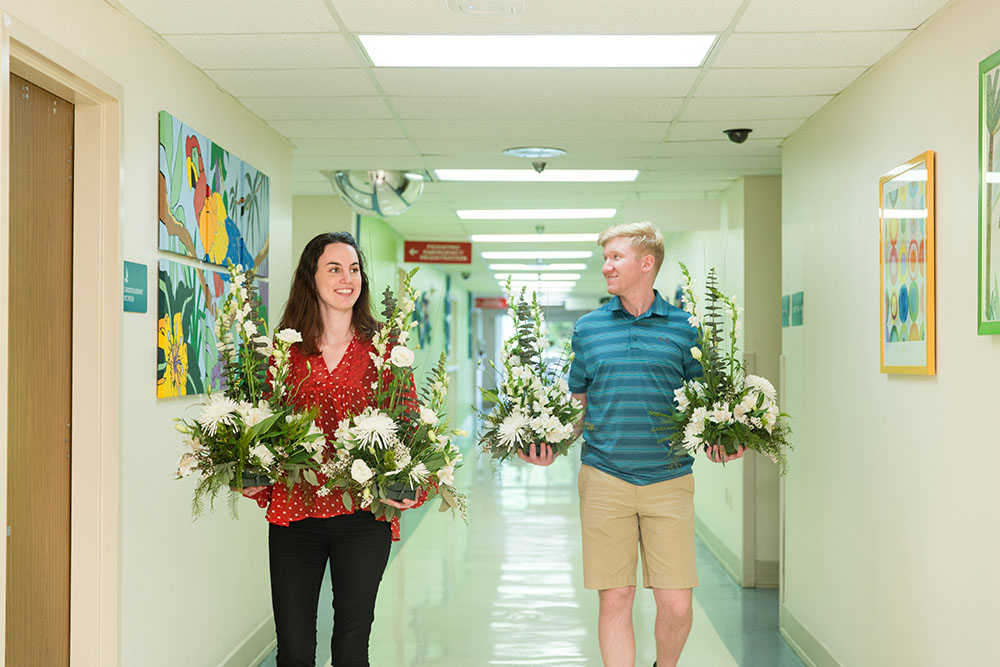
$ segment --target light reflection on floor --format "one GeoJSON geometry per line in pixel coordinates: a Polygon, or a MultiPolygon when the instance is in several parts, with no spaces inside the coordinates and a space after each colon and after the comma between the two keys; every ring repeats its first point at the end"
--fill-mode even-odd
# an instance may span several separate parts
{"type": "MultiPolygon", "coordinates": [[[[576,475],[578,463],[564,460],[546,469],[511,463],[495,473],[485,461],[469,461],[459,481],[469,492],[469,526],[436,511],[420,519],[415,531],[404,523],[404,539],[387,570],[380,592],[371,644],[371,665],[378,667],[513,665],[601,665],[596,633],[597,594],[583,589],[576,475]]],[[[698,606],[693,633],[681,664],[690,666],[727,667],[737,665],[698,606]]],[[[655,613],[651,594],[642,590],[636,600],[637,665],[651,665],[655,657],[651,630],[655,613]]]]}

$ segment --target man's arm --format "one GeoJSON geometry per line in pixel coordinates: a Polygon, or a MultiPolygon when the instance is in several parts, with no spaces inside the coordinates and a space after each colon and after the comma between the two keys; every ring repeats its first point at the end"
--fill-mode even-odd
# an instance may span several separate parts
{"type": "MultiPolygon", "coordinates": [[[[534,465],[545,466],[551,465],[556,455],[551,446],[547,443],[532,443],[528,448],[528,453],[518,450],[518,456],[523,460],[534,465]]],[[[572,394],[572,396],[578,400],[584,408],[574,425],[573,436],[574,441],[579,438],[583,431],[587,400],[586,393],[580,394],[572,394]]]]}

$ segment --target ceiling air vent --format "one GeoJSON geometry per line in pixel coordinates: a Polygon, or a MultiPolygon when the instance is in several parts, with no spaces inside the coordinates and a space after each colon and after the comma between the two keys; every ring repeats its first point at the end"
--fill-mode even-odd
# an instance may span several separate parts
{"type": "Polygon", "coordinates": [[[464,15],[477,16],[495,16],[507,17],[525,14],[525,0],[447,0],[447,6],[453,12],[464,15]]]}

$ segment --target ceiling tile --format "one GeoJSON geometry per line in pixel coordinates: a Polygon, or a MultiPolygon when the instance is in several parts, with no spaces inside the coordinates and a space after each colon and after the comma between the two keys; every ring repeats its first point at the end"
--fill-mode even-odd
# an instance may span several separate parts
{"type": "Polygon", "coordinates": [[[269,0],[215,0],[208,2],[201,0],[117,0],[123,7],[159,34],[197,34],[223,32],[227,34],[244,33],[288,33],[335,32],[339,29],[322,0],[295,0],[294,9],[287,4],[269,0]]]}
{"type": "Polygon", "coordinates": [[[769,170],[780,171],[781,163],[780,156],[769,157],[765,156],[745,156],[741,157],[725,156],[716,156],[694,157],[689,156],[685,157],[664,157],[654,159],[651,164],[651,169],[665,171],[707,170],[715,169],[732,170],[769,170]]]}
{"type": "Polygon", "coordinates": [[[836,2],[811,2],[806,5],[791,5],[785,0],[753,0],[737,26],[738,31],[764,32],[799,31],[839,31],[915,29],[937,11],[946,5],[949,0],[880,0],[876,3],[869,0],[840,0],[836,2]]]}
{"type": "Polygon", "coordinates": [[[221,86],[236,97],[271,97],[279,100],[288,97],[328,96],[332,94],[352,96],[377,95],[377,90],[364,69],[341,69],[205,69],[206,73],[221,86]]]}
{"type": "Polygon", "coordinates": [[[459,92],[468,97],[650,97],[658,98],[685,97],[698,75],[698,69],[495,69],[377,68],[372,71],[386,93],[391,96],[446,97],[454,96],[459,92]]]}
{"type": "Polygon", "coordinates": [[[736,144],[724,138],[716,140],[702,141],[674,141],[666,142],[661,148],[659,156],[663,157],[710,156],[731,156],[735,157],[748,156],[780,156],[780,145],[783,139],[755,139],[751,137],[744,144],[736,144]]]}
{"type": "Polygon", "coordinates": [[[706,121],[711,120],[740,120],[744,121],[765,119],[809,117],[834,98],[830,95],[809,95],[793,97],[745,97],[727,98],[697,97],[690,100],[680,120],[706,121]]]}
{"type": "Polygon", "coordinates": [[[304,120],[327,119],[333,120],[354,119],[392,119],[391,114],[380,97],[339,97],[244,97],[239,100],[251,111],[264,120],[304,120]]]}
{"type": "Polygon", "coordinates": [[[706,75],[696,92],[697,97],[734,97],[824,95],[835,95],[860,76],[867,69],[863,67],[844,67],[840,68],[797,69],[776,68],[772,69],[731,69],[713,68],[706,75]]]}
{"type": "MultiPolygon", "coordinates": [[[[530,164],[530,160],[502,155],[505,148],[527,145],[523,142],[514,140],[518,137],[501,137],[489,140],[469,139],[414,139],[422,154],[438,156],[469,156],[484,157],[491,162],[494,168],[527,168],[530,164]]],[[[554,144],[567,151],[567,156],[545,160],[551,168],[571,168],[568,163],[574,158],[615,157],[646,157],[653,154],[659,144],[659,140],[649,141],[618,141],[610,138],[602,141],[545,141],[545,145],[554,144]]],[[[485,165],[465,163],[462,167],[489,168],[485,165]]],[[[594,166],[593,168],[614,168],[594,166]]]]}
{"type": "Polygon", "coordinates": [[[722,68],[745,68],[772,67],[776,65],[807,68],[824,67],[869,67],[883,57],[909,35],[909,31],[881,31],[875,32],[798,33],[747,33],[730,35],[712,66],[722,68]]]}
{"type": "Polygon", "coordinates": [[[286,137],[290,138],[297,146],[301,143],[295,139],[304,138],[342,138],[346,139],[387,138],[400,138],[404,136],[395,120],[366,120],[354,119],[352,120],[286,120],[270,121],[269,124],[286,137]]]}
{"type": "Polygon", "coordinates": [[[409,135],[418,139],[479,139],[490,136],[491,141],[503,143],[504,147],[526,145],[549,145],[571,140],[642,141],[658,141],[666,132],[669,123],[651,122],[610,122],[578,121],[574,122],[544,121],[519,122],[459,120],[452,121],[408,120],[403,123],[409,135]]]}
{"type": "MultiPolygon", "coordinates": [[[[707,122],[682,122],[677,124],[671,134],[670,139],[674,141],[707,140],[716,140],[720,138],[725,138],[724,130],[733,128],[729,121],[709,121],[707,122]]],[[[750,136],[762,139],[786,137],[804,122],[805,118],[792,119],[762,120],[747,124],[753,131],[750,136]]]]}
{"type": "Polygon", "coordinates": [[[404,139],[335,139],[313,138],[300,138],[292,141],[294,145],[293,156],[297,157],[302,156],[319,155],[324,156],[335,155],[359,156],[357,155],[417,157],[409,141],[404,139]]]}
{"type": "Polygon", "coordinates": [[[186,58],[201,69],[280,69],[344,67],[356,69],[359,65],[358,59],[344,37],[338,34],[317,34],[280,35],[272,34],[214,34],[168,35],[163,37],[186,58]]]}
{"type": "Polygon", "coordinates": [[[587,121],[669,121],[676,113],[682,103],[682,98],[667,98],[553,97],[392,97],[390,103],[402,119],[438,119],[535,121],[542,120],[587,121]]]}
{"type": "Polygon", "coordinates": [[[528,0],[524,14],[516,17],[470,17],[451,12],[443,0],[432,2],[401,2],[397,0],[332,0],[333,6],[350,31],[418,34],[431,33],[521,33],[525,34],[564,33],[593,33],[610,34],[722,32],[731,21],[742,0],[715,0],[708,2],[697,0],[629,0],[626,12],[622,5],[602,0],[575,0],[569,8],[565,2],[543,2],[528,0]]]}
{"type": "MultiPolygon", "coordinates": [[[[476,154],[471,152],[467,154],[445,155],[422,152],[425,161],[432,169],[456,169],[471,168],[504,169],[531,169],[530,161],[497,154],[476,154]]],[[[562,157],[546,160],[547,168],[552,169],[642,169],[657,146],[650,144],[650,151],[641,157],[618,157],[596,154],[589,156],[573,154],[562,157]]],[[[418,147],[427,142],[418,141],[418,147]]]]}

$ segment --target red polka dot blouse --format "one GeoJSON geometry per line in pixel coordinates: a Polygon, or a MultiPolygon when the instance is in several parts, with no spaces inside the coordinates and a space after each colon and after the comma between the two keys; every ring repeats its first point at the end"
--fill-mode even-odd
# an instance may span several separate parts
{"type": "MultiPolygon", "coordinates": [[[[327,436],[324,452],[325,461],[335,456],[334,434],[341,419],[359,413],[367,407],[374,405],[371,386],[377,375],[370,354],[375,351],[371,341],[355,335],[335,370],[328,370],[321,353],[311,356],[303,355],[297,343],[290,347],[290,370],[287,382],[290,387],[299,387],[293,402],[299,410],[318,406],[317,424],[327,436]]],[[[299,483],[289,490],[283,485],[275,485],[254,497],[261,507],[267,507],[266,519],[271,523],[287,526],[290,522],[306,518],[327,518],[349,513],[342,500],[342,492],[338,490],[324,497],[304,493],[299,483]]],[[[399,519],[394,517],[391,521],[392,541],[400,540],[399,519]]],[[[352,494],[354,510],[361,506],[360,499],[352,494]]],[[[327,479],[325,475],[317,473],[321,485],[327,479]]]]}

